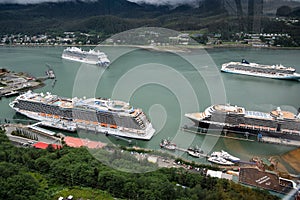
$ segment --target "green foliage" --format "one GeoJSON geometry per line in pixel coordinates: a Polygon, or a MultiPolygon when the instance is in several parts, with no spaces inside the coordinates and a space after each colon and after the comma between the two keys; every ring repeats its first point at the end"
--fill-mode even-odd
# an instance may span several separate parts
{"type": "Polygon", "coordinates": [[[75,187],[73,188],[66,188],[62,190],[57,192],[53,197],[53,198],[51,199],[56,200],[60,197],[64,197],[65,198],[69,196],[70,195],[72,195],[74,199],[79,199],[79,198],[83,200],[91,199],[96,200],[113,200],[113,198],[107,193],[99,190],[95,190],[91,188],[85,188],[75,187]]]}
{"type": "Polygon", "coordinates": [[[27,138],[33,140],[38,140],[38,138],[36,134],[29,131],[28,130],[20,129],[17,128],[16,131],[12,131],[12,133],[10,134],[17,136],[27,138]]]}
{"type": "MultiPolygon", "coordinates": [[[[278,199],[267,192],[253,189],[225,180],[208,177],[204,176],[199,173],[192,173],[182,168],[162,168],[152,172],[136,174],[121,172],[108,167],[98,161],[84,148],[76,148],[65,147],[61,149],[53,151],[35,149],[31,148],[18,148],[11,145],[8,140],[3,131],[0,131],[0,199],[56,199],[60,196],[66,197],[72,195],[77,199],[111,199],[110,194],[114,197],[124,199],[190,199],[278,199]]],[[[118,166],[129,165],[129,162],[132,157],[125,159],[113,160],[113,162],[119,161],[118,166]]],[[[116,151],[108,155],[117,158],[126,158],[127,154],[121,156],[121,153],[131,153],[125,151],[120,153],[116,151]]],[[[106,152],[103,149],[100,153],[106,152]]]]}

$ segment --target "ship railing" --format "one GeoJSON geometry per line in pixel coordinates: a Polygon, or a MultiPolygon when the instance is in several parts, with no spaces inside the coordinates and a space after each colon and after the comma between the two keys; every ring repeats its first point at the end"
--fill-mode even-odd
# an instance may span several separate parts
{"type": "Polygon", "coordinates": [[[105,129],[107,129],[111,131],[122,131],[126,132],[127,131],[133,133],[140,134],[144,134],[145,130],[141,130],[129,128],[117,126],[116,124],[111,124],[101,123],[89,121],[77,119],[75,122],[77,124],[80,126],[81,126],[95,130],[98,128],[105,129]]]}

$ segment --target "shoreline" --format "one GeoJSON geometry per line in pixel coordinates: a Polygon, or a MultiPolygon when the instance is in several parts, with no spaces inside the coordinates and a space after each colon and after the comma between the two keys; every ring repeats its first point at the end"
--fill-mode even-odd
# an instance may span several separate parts
{"type": "Polygon", "coordinates": [[[132,45],[126,44],[122,45],[106,44],[100,44],[94,45],[96,44],[84,45],[77,45],[79,44],[73,45],[61,44],[57,45],[41,44],[29,44],[25,45],[17,44],[10,45],[0,44],[0,47],[69,47],[73,46],[84,47],[98,47],[96,46],[102,47],[100,46],[107,47],[134,47],[148,49],[160,51],[169,51],[174,49],[180,49],[181,52],[184,49],[192,50],[195,49],[221,49],[225,48],[236,49],[243,49],[241,48],[250,49],[261,49],[282,50],[300,50],[300,47],[285,47],[267,46],[269,47],[263,46],[253,46],[245,44],[246,45],[240,44],[233,44],[211,45],[180,45],[168,45],[164,46],[144,45],[132,45]]]}

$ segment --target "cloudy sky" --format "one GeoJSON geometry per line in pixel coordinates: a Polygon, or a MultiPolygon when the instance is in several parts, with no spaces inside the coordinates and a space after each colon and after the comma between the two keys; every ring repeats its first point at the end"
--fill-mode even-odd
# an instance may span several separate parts
{"type": "Polygon", "coordinates": [[[137,3],[145,3],[157,5],[177,5],[188,4],[197,6],[199,1],[201,0],[127,0],[129,1],[137,3]]]}
{"type": "MultiPolygon", "coordinates": [[[[72,1],[74,0],[0,0],[0,3],[10,3],[25,4],[33,4],[47,2],[59,2],[72,1]]],[[[96,1],[98,0],[81,0],[79,1],[84,1],[89,2],[96,1]]]]}
{"type": "MultiPolygon", "coordinates": [[[[197,2],[201,1],[199,0],[127,0],[129,1],[139,3],[143,3],[143,2],[156,5],[177,5],[186,4],[197,5],[196,1],[197,2]]],[[[9,3],[28,4],[33,4],[45,2],[59,2],[70,1],[74,1],[72,0],[0,0],[0,3],[9,3]]],[[[98,0],[79,0],[89,2],[96,1],[98,0]]]]}
{"type": "MultiPolygon", "coordinates": [[[[192,5],[197,6],[199,1],[202,1],[200,0],[127,0],[129,1],[139,3],[147,3],[157,5],[177,5],[188,4],[192,5]]],[[[0,3],[9,3],[28,4],[33,4],[45,2],[58,2],[71,1],[75,1],[73,0],[0,0],[0,3]]],[[[91,2],[96,1],[98,0],[81,0],[79,1],[91,2]]],[[[300,0],[293,0],[299,2],[300,0]]],[[[114,0],[110,0],[112,1],[114,0]]]]}

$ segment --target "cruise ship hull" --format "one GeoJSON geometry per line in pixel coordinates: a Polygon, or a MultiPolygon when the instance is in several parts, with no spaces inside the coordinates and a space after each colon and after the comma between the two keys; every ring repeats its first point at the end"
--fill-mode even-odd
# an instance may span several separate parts
{"type": "Polygon", "coordinates": [[[252,73],[247,72],[243,71],[234,71],[227,69],[221,69],[222,72],[226,72],[227,73],[243,75],[259,77],[266,78],[276,79],[287,80],[300,80],[300,74],[288,75],[281,76],[277,75],[264,74],[252,73]]]}
{"type": "Polygon", "coordinates": [[[146,140],[150,140],[155,132],[155,128],[154,130],[151,124],[146,130],[146,134],[142,135],[134,134],[130,132],[122,131],[119,129],[114,129],[107,127],[103,127],[100,125],[96,125],[91,123],[89,124],[86,123],[72,122],[65,120],[56,120],[52,118],[44,117],[41,116],[37,113],[32,113],[13,108],[14,109],[19,113],[29,118],[37,120],[42,122],[41,125],[49,127],[66,131],[74,132],[80,130],[87,130],[91,131],[108,135],[112,135],[129,138],[135,139],[146,140]]]}
{"type": "Polygon", "coordinates": [[[129,138],[145,140],[150,140],[156,131],[143,112],[139,109],[133,109],[127,102],[115,101],[97,98],[84,100],[82,99],[72,99],[62,98],[48,94],[46,96],[35,93],[29,92],[26,93],[17,97],[14,101],[9,104],[13,110],[32,119],[39,120],[41,125],[58,129],[70,131],[74,131],[82,129],[92,131],[96,133],[102,133],[106,135],[111,135],[129,138]],[[42,98],[44,102],[39,102],[42,98]]]}
{"type": "Polygon", "coordinates": [[[62,58],[65,59],[78,62],[94,65],[96,65],[104,67],[108,67],[110,63],[110,62],[105,53],[98,51],[91,50],[89,51],[83,51],[82,49],[75,47],[68,47],[68,48],[64,50],[62,54],[62,58]]]}
{"type": "Polygon", "coordinates": [[[207,108],[204,112],[198,113],[189,113],[184,115],[194,122],[196,127],[199,131],[206,132],[206,130],[216,130],[220,131],[227,130],[240,134],[244,134],[248,133],[254,135],[262,134],[264,136],[300,141],[300,115],[298,112],[297,116],[290,112],[286,111],[282,111],[278,108],[268,113],[256,111],[246,111],[244,108],[235,106],[227,105],[214,105],[207,108]]]}
{"type": "Polygon", "coordinates": [[[85,59],[80,59],[75,57],[65,56],[63,54],[62,58],[65,59],[77,62],[79,62],[93,65],[97,65],[97,61],[93,61],[85,59]]]}
{"type": "Polygon", "coordinates": [[[270,137],[286,139],[291,140],[295,140],[300,141],[300,134],[291,133],[285,133],[272,130],[263,130],[259,128],[256,128],[250,125],[247,127],[241,127],[233,125],[228,124],[224,124],[216,122],[206,121],[199,121],[192,119],[191,119],[195,124],[196,127],[199,128],[206,130],[227,131],[239,134],[243,134],[247,133],[255,135],[262,134],[262,136],[266,136],[270,137]]]}

